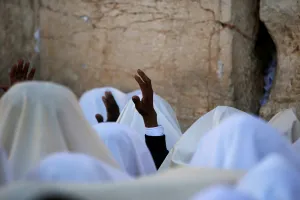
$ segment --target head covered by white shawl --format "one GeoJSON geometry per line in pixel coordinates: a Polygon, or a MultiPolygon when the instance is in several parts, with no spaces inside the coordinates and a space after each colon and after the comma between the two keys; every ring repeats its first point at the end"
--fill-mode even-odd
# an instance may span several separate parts
{"type": "Polygon", "coordinates": [[[89,122],[92,126],[98,123],[95,117],[96,114],[101,114],[105,122],[107,119],[107,113],[105,105],[102,99],[102,97],[106,95],[105,94],[106,91],[110,91],[114,97],[119,107],[120,111],[123,109],[127,102],[127,95],[117,89],[110,87],[104,87],[100,88],[96,88],[88,91],[83,94],[80,99],[79,102],[82,109],[85,117],[89,122]]]}
{"type": "Polygon", "coordinates": [[[84,154],[64,153],[56,153],[48,156],[39,163],[37,167],[33,169],[26,175],[25,179],[32,181],[55,182],[78,182],[82,183],[99,182],[106,182],[126,180],[133,180],[128,174],[117,169],[109,165],[104,162],[90,156],[84,154]]]}
{"type": "Polygon", "coordinates": [[[93,126],[101,138],[108,148],[112,153],[115,159],[119,164],[123,170],[133,176],[137,176],[148,175],[156,172],[155,164],[143,138],[139,134],[129,127],[125,125],[116,123],[109,122],[107,123],[100,123],[93,126]]]}
{"type": "Polygon", "coordinates": [[[236,114],[223,121],[221,124],[213,129],[201,138],[198,144],[198,148],[191,161],[192,166],[217,168],[228,169],[238,169],[247,170],[253,167],[267,156],[273,153],[277,153],[285,157],[292,162],[300,166],[299,158],[288,141],[274,128],[272,127],[264,121],[256,117],[246,114],[236,114]]]}
{"type": "Polygon", "coordinates": [[[244,192],[249,194],[257,199],[262,200],[298,200],[300,196],[300,176],[299,167],[294,166],[290,161],[283,156],[276,154],[272,154],[247,173],[238,183],[237,190],[244,192]]]}
{"type": "Polygon", "coordinates": [[[225,106],[218,106],[198,119],[183,135],[171,150],[165,160],[161,166],[159,170],[165,170],[171,167],[175,167],[179,165],[188,165],[191,160],[193,155],[196,151],[198,143],[201,137],[213,128],[217,126],[225,119],[234,114],[239,113],[245,113],[241,111],[231,107],[225,106]]]}
{"type": "Polygon", "coordinates": [[[292,108],[290,108],[282,111],[276,114],[269,122],[269,124],[275,128],[283,135],[292,143],[293,143],[299,139],[300,135],[300,122],[297,117],[295,110],[292,108]]]}
{"type": "Polygon", "coordinates": [[[9,161],[11,165],[14,179],[19,179],[23,177],[25,173],[33,167],[42,159],[51,153],[68,151],[73,152],[78,152],[87,154],[110,164],[118,168],[117,164],[113,159],[108,150],[95,131],[85,119],[75,96],[69,89],[60,85],[48,82],[37,82],[33,81],[15,85],[1,98],[0,103],[0,138],[3,147],[7,152],[9,161]]]}
{"type": "Polygon", "coordinates": [[[219,186],[216,186],[210,187],[202,191],[190,199],[192,200],[254,200],[253,198],[248,195],[229,186],[217,185],[219,186]]]}
{"type": "MultiPolygon", "coordinates": [[[[176,115],[174,111],[170,105],[163,99],[157,95],[154,95],[154,108],[157,114],[158,121],[159,125],[163,126],[164,130],[164,133],[166,137],[166,141],[167,149],[170,150],[180,137],[182,135],[179,124],[177,120],[176,115]]],[[[132,100],[130,100],[125,107],[121,113],[117,122],[121,124],[124,124],[130,127],[140,134],[140,135],[144,137],[146,130],[142,116],[138,113],[132,100]]],[[[142,98],[142,95],[139,95],[140,98],[142,98]]]]}

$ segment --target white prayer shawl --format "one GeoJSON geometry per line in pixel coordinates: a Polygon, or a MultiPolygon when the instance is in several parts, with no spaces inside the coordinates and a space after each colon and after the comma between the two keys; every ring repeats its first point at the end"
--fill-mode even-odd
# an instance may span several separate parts
{"type": "Polygon", "coordinates": [[[292,143],[293,143],[299,139],[300,135],[300,122],[297,117],[294,109],[292,108],[291,108],[280,112],[273,117],[269,122],[269,124],[273,126],[275,128],[283,135],[292,143]]]}
{"type": "Polygon", "coordinates": [[[80,197],[85,200],[97,200],[101,199],[110,200],[120,199],[125,200],[152,200],[156,199],[171,200],[186,200],[190,198],[195,194],[205,188],[217,184],[225,184],[234,185],[244,174],[244,172],[236,171],[213,169],[189,168],[180,168],[178,169],[171,169],[163,173],[157,174],[150,176],[140,178],[132,181],[95,184],[64,184],[60,183],[52,184],[43,183],[45,184],[22,182],[14,183],[7,186],[0,190],[0,199],[11,200],[23,200],[32,199],[37,195],[41,195],[41,192],[57,192],[70,195],[76,197],[80,197]]]}
{"type": "Polygon", "coordinates": [[[100,114],[104,117],[103,118],[105,122],[107,119],[107,113],[105,105],[102,99],[102,97],[106,95],[105,94],[106,91],[110,91],[114,97],[119,107],[120,111],[123,109],[127,102],[127,95],[117,89],[110,87],[105,87],[101,88],[96,88],[88,91],[84,93],[81,97],[79,101],[85,117],[89,122],[92,125],[98,124],[98,123],[95,117],[96,114],[100,114]]]}
{"type": "Polygon", "coordinates": [[[6,153],[5,152],[3,148],[0,148],[0,187],[4,185],[9,183],[10,182],[12,178],[11,169],[8,162],[6,153]]]}
{"type": "Polygon", "coordinates": [[[300,151],[300,139],[299,139],[294,143],[292,145],[293,149],[297,152],[299,153],[300,151]]]}
{"type": "Polygon", "coordinates": [[[33,169],[27,174],[25,179],[30,181],[49,182],[57,182],[80,183],[90,183],[109,182],[131,180],[133,179],[127,174],[95,158],[83,154],[63,153],[56,153],[51,155],[50,155],[41,161],[37,167],[33,169]]]}
{"type": "Polygon", "coordinates": [[[96,131],[111,152],[115,159],[119,164],[124,171],[135,177],[140,176],[147,175],[157,172],[156,168],[150,152],[147,147],[145,142],[142,136],[129,127],[125,125],[111,122],[112,123],[101,123],[93,126],[96,131]]]}
{"type": "Polygon", "coordinates": [[[1,99],[0,102],[0,140],[4,149],[7,153],[14,178],[14,180],[21,179],[32,167],[36,166],[39,161],[50,154],[57,152],[75,152],[87,154],[118,168],[118,164],[113,159],[105,145],[98,136],[96,132],[92,127],[85,119],[75,96],[69,89],[60,85],[48,82],[40,82],[32,81],[14,85],[1,99]]]}
{"type": "Polygon", "coordinates": [[[234,169],[248,170],[253,167],[267,156],[273,153],[277,153],[285,157],[292,162],[299,164],[299,158],[287,140],[279,134],[279,132],[264,121],[248,114],[237,114],[230,117],[224,121],[201,138],[198,144],[198,148],[191,161],[191,166],[218,168],[236,170],[234,169]]]}
{"type": "Polygon", "coordinates": [[[295,166],[287,159],[277,154],[278,155],[271,155],[246,174],[239,182],[237,186],[238,190],[249,194],[259,200],[298,200],[300,197],[300,177],[299,166],[295,166]]]}
{"type": "Polygon", "coordinates": [[[194,195],[196,196],[190,199],[192,200],[255,200],[250,196],[234,189],[228,186],[218,185],[220,186],[214,186],[204,190],[196,195],[194,195]]]}
{"type": "Polygon", "coordinates": [[[217,107],[201,117],[186,131],[175,145],[171,150],[161,166],[159,170],[162,171],[172,167],[188,165],[197,149],[198,142],[205,134],[213,128],[217,126],[225,119],[234,114],[241,113],[245,113],[241,111],[231,107],[225,106],[219,106],[217,107]]]}
{"type": "MultiPolygon", "coordinates": [[[[158,122],[164,129],[164,133],[166,137],[166,141],[167,149],[171,149],[173,146],[181,136],[182,134],[177,120],[176,115],[171,106],[164,100],[160,97],[156,95],[154,95],[154,107],[157,113],[158,122]]],[[[138,113],[132,100],[127,103],[127,104],[120,115],[118,120],[117,121],[118,123],[127,125],[133,129],[137,132],[143,137],[145,136],[146,130],[142,116],[138,113]]],[[[139,97],[142,98],[141,94],[139,97]]]]}

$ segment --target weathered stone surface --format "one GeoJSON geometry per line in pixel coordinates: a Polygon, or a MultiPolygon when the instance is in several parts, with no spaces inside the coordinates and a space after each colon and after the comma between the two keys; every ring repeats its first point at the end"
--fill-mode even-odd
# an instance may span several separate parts
{"type": "Polygon", "coordinates": [[[0,67],[0,84],[8,84],[8,74],[9,70],[13,63],[16,63],[18,59],[22,58],[28,60],[32,61],[32,65],[38,65],[38,55],[36,55],[34,51],[35,41],[33,36],[37,26],[39,20],[38,11],[38,0],[0,0],[0,67]]]}
{"type": "MultiPolygon", "coordinates": [[[[177,112],[178,117],[184,130],[201,115],[218,105],[231,105],[249,112],[255,112],[259,109],[258,100],[261,94],[260,86],[256,80],[256,60],[252,57],[258,20],[256,12],[257,8],[256,1],[246,0],[130,0],[41,0],[39,7],[39,25],[41,29],[41,64],[40,75],[42,79],[49,80],[65,84],[73,89],[77,95],[88,89],[108,85],[116,87],[126,92],[136,89],[137,85],[132,77],[138,68],[143,69],[153,80],[155,91],[170,102],[177,112]]],[[[11,18],[17,17],[16,21],[22,19],[22,15],[11,14],[11,18]]],[[[31,27],[28,39],[31,45],[33,44],[31,27]]],[[[17,46],[15,52],[22,52],[22,48],[17,46]]],[[[24,40],[18,41],[16,45],[24,44],[24,40]]],[[[31,9],[26,12],[36,15],[31,9]]],[[[3,34],[9,34],[5,30],[3,34]]]]}
{"type": "Polygon", "coordinates": [[[300,19],[299,15],[300,9],[300,2],[293,0],[261,0],[261,4],[260,15],[261,19],[266,25],[277,46],[277,51],[278,63],[277,67],[276,80],[273,86],[268,104],[261,109],[261,115],[268,119],[281,110],[291,107],[295,107],[299,115],[300,111],[300,58],[299,60],[300,52],[300,19]]]}

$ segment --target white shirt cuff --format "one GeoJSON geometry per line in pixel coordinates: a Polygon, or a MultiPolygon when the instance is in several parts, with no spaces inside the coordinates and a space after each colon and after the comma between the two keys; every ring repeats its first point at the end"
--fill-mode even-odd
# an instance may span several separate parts
{"type": "Polygon", "coordinates": [[[159,126],[151,128],[146,128],[146,135],[149,136],[163,136],[164,134],[164,129],[163,127],[159,125],[159,126]]]}

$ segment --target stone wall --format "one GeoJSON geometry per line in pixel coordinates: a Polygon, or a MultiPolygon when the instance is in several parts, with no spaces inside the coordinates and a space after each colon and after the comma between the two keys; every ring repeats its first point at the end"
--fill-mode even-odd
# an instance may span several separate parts
{"type": "MultiPolygon", "coordinates": [[[[4,46],[13,45],[12,49],[7,53],[13,53],[14,57],[21,56],[32,56],[34,42],[33,33],[39,26],[41,31],[40,65],[38,79],[50,80],[64,84],[72,88],[78,96],[87,89],[109,85],[128,92],[138,88],[132,76],[138,68],[142,69],[151,77],[156,92],[167,100],[174,106],[184,130],[201,115],[218,105],[230,105],[249,112],[257,112],[259,108],[258,101],[262,93],[261,78],[257,73],[257,67],[256,60],[253,56],[253,51],[257,29],[258,18],[256,1],[250,0],[112,0],[47,0],[33,1],[23,0],[18,1],[2,0],[5,6],[17,11],[11,12],[5,8],[8,18],[12,23],[4,19],[6,24],[12,27],[1,32],[1,43],[12,33],[17,38],[4,46]],[[21,31],[17,28],[25,20],[21,31]]],[[[1,47],[1,56],[5,55],[7,49],[1,47]]],[[[7,64],[13,61],[8,59],[0,62],[7,64]]]]}
{"type": "Polygon", "coordinates": [[[35,41],[33,36],[36,28],[37,28],[39,21],[38,0],[25,0],[27,1],[20,0],[0,0],[0,67],[0,84],[5,85],[9,83],[8,76],[9,71],[12,64],[16,63],[18,59],[22,58],[31,61],[34,65],[39,66],[39,56],[34,52],[35,41]]]}
{"type": "Polygon", "coordinates": [[[300,2],[292,0],[278,0],[274,1],[268,0],[261,0],[260,13],[260,18],[266,25],[277,46],[277,53],[278,63],[275,83],[273,86],[268,104],[261,109],[261,115],[268,119],[281,110],[291,107],[295,107],[299,115],[300,111],[300,58],[299,60],[300,52],[300,20],[299,16],[300,8],[300,2]]]}

